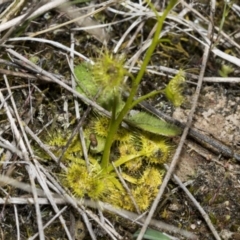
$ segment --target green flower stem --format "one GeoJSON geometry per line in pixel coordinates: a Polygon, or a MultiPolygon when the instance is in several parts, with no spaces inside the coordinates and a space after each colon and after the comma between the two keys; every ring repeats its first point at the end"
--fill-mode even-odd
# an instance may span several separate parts
{"type": "MultiPolygon", "coordinates": [[[[101,165],[103,171],[107,171],[108,166],[109,164],[111,147],[114,139],[114,137],[122,121],[125,116],[132,108],[134,102],[134,98],[136,94],[140,81],[141,81],[152,55],[159,41],[159,36],[161,32],[164,21],[166,18],[168,14],[177,1],[178,0],[171,0],[170,3],[165,10],[162,15],[163,16],[159,16],[155,9],[149,1],[150,6],[156,15],[157,21],[158,22],[156,30],[151,44],[146,53],[146,55],[142,64],[140,71],[139,71],[137,76],[133,81],[132,88],[130,92],[130,94],[122,110],[117,117],[112,123],[110,126],[107,138],[106,137],[106,142],[105,147],[102,158],[101,165]]],[[[114,109],[117,106],[113,106],[114,109]]]]}
{"type": "Polygon", "coordinates": [[[114,121],[115,121],[116,115],[116,111],[118,107],[118,96],[116,92],[115,93],[113,97],[112,108],[112,113],[110,123],[109,129],[111,129],[111,127],[114,121]]]}
{"type": "Polygon", "coordinates": [[[164,93],[164,90],[156,90],[154,91],[153,91],[145,95],[140,97],[133,102],[131,106],[131,109],[138,104],[146,99],[154,96],[160,93],[164,93]]]}

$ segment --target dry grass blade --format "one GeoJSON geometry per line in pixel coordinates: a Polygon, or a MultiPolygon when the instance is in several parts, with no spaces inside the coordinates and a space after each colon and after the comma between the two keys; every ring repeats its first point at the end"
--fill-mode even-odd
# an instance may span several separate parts
{"type": "MultiPolygon", "coordinates": [[[[92,35],[103,44],[106,46],[108,41],[110,37],[105,28],[102,28],[99,23],[95,20],[88,16],[75,22],[79,27],[83,27],[85,31],[92,35]]],[[[79,18],[79,16],[84,15],[84,12],[80,11],[82,10],[80,9],[77,11],[76,7],[66,7],[68,8],[62,7],[60,5],[59,9],[60,7],[61,12],[65,13],[68,17],[68,18],[73,19],[79,18]]],[[[89,13],[94,14],[94,12],[92,12],[92,9],[88,9],[89,13]]]]}
{"type": "MultiPolygon", "coordinates": [[[[56,214],[59,214],[59,210],[57,204],[55,202],[51,192],[50,191],[46,182],[46,177],[45,179],[44,173],[42,173],[40,169],[39,162],[34,159],[33,160],[35,164],[36,169],[38,172],[40,182],[39,180],[39,182],[44,192],[52,206],[56,214]]],[[[59,219],[64,229],[68,239],[71,240],[72,240],[72,236],[71,235],[68,228],[67,229],[66,223],[62,215],[59,215],[59,219]]],[[[34,157],[33,155],[32,157],[34,157]]]]}
{"type": "MultiPolygon", "coordinates": [[[[17,26],[23,22],[36,10],[42,5],[42,4],[41,0],[38,4],[33,4],[31,7],[22,19],[14,26],[9,29],[6,34],[2,37],[0,41],[0,45],[4,44],[17,27],[17,26]]],[[[26,2],[28,2],[23,0],[18,3],[20,4],[17,4],[16,8],[12,9],[13,11],[13,13],[7,14],[7,15],[2,21],[2,23],[6,22],[11,16],[12,15],[14,15],[16,11],[20,11],[22,5],[26,4],[26,2]]],[[[10,8],[12,8],[11,4],[9,7],[10,8]]],[[[14,1],[14,5],[16,2],[18,1],[14,1]]]]}
{"type": "MultiPolygon", "coordinates": [[[[47,11],[51,10],[51,9],[55,8],[60,5],[67,2],[67,0],[54,0],[50,2],[49,2],[35,11],[32,15],[27,18],[29,19],[35,17],[44,13],[47,11]]],[[[0,32],[1,32],[7,29],[12,27],[22,20],[25,16],[26,14],[23,15],[18,17],[17,17],[8,21],[7,22],[0,25],[0,32]]]]}
{"type": "MultiPolygon", "coordinates": [[[[37,220],[39,232],[39,235],[41,240],[45,239],[42,226],[42,221],[41,216],[40,209],[37,198],[38,198],[36,191],[36,186],[34,181],[35,175],[35,170],[33,166],[30,162],[29,158],[27,154],[27,150],[25,146],[22,138],[16,126],[12,116],[9,109],[8,105],[5,103],[4,103],[4,107],[7,113],[9,121],[10,121],[12,130],[15,136],[19,143],[20,147],[23,152],[23,158],[24,158],[29,162],[30,166],[26,166],[26,170],[28,171],[29,177],[31,183],[31,187],[35,202],[35,207],[37,215],[37,220]]],[[[2,104],[5,101],[3,96],[1,92],[0,95],[0,99],[2,102],[2,104]]]]}
{"type": "MultiPolygon", "coordinates": [[[[93,15],[91,14],[96,14],[102,11],[108,7],[109,6],[116,2],[116,0],[111,0],[109,1],[104,3],[103,6],[96,10],[95,10],[92,12],[79,16],[79,14],[71,13],[70,14],[69,8],[67,11],[65,8],[65,12],[72,18],[72,17],[75,18],[71,20],[62,24],[53,27],[46,30],[41,31],[30,35],[32,36],[30,37],[34,37],[40,34],[46,33],[47,32],[52,31],[59,28],[70,24],[76,22],[86,27],[86,26],[93,25],[95,22],[94,21],[89,19],[89,16],[93,15]],[[84,22],[85,20],[85,23],[81,23],[84,22]]],[[[99,38],[105,45],[108,40],[108,37],[106,33],[101,31],[101,32],[94,30],[95,31],[89,30],[87,31],[89,31],[95,36],[99,38]]]]}
{"type": "MultiPolygon", "coordinates": [[[[60,43],[45,39],[34,38],[28,37],[23,37],[19,38],[12,38],[7,41],[35,41],[37,42],[50,44],[64,50],[68,52],[72,52],[70,51],[72,50],[64,45],[60,44],[60,43]]],[[[78,56],[83,59],[83,60],[88,61],[92,63],[91,60],[90,60],[83,55],[78,52],[73,50],[73,53],[77,56],[78,56]]]]}
{"type": "Polygon", "coordinates": [[[49,173],[46,173],[46,174],[48,178],[57,188],[66,201],[76,209],[80,214],[83,218],[84,222],[85,222],[90,234],[91,234],[92,239],[95,239],[95,235],[92,229],[92,225],[91,225],[87,216],[87,215],[103,228],[109,235],[112,239],[115,239],[114,235],[118,237],[118,233],[114,230],[109,231],[109,229],[105,227],[105,224],[101,223],[100,219],[96,216],[90,211],[86,211],[84,207],[83,207],[81,203],[79,203],[79,207],[77,201],[69,195],[66,192],[56,181],[49,173]],[[113,235],[112,233],[113,231],[113,235]]]}
{"type": "MultiPolygon", "coordinates": [[[[202,65],[200,73],[196,90],[192,105],[192,107],[188,117],[188,120],[183,132],[179,143],[174,155],[170,166],[164,178],[162,185],[161,185],[157,196],[154,201],[152,206],[141,230],[137,239],[137,240],[141,240],[146,230],[155,211],[159,202],[161,199],[168,183],[173,173],[176,166],[186,138],[187,138],[188,132],[192,123],[193,116],[196,109],[200,92],[202,85],[204,75],[211,47],[211,44],[210,46],[206,46],[205,49],[203,56],[202,65]]],[[[208,30],[208,34],[209,40],[212,33],[213,29],[213,28],[212,24],[210,24],[208,30]]],[[[211,0],[212,15],[215,11],[215,0],[211,0]]],[[[213,14],[211,17],[212,17],[213,20],[213,14]]]]}
{"type": "MultiPolygon", "coordinates": [[[[59,217],[68,207],[66,206],[62,208],[47,224],[45,224],[43,228],[45,229],[46,228],[53,222],[55,221],[55,219],[59,217]]],[[[37,238],[39,234],[37,232],[36,234],[28,239],[28,240],[32,240],[37,238]]],[[[55,200],[54,198],[55,203],[57,204],[55,200]]],[[[68,239],[72,239],[74,238],[70,238],[68,239]]]]}
{"type": "MultiPolygon", "coordinates": [[[[144,219],[140,214],[140,216],[135,213],[131,212],[121,209],[115,208],[115,207],[105,203],[100,202],[97,204],[94,202],[90,200],[86,200],[82,201],[80,199],[79,203],[80,205],[84,205],[89,206],[95,208],[99,206],[105,211],[109,211],[122,217],[133,222],[140,224],[144,223],[144,219]]],[[[197,237],[192,233],[182,229],[180,229],[172,225],[167,224],[161,221],[152,219],[154,220],[151,220],[151,226],[166,231],[179,234],[187,238],[188,239],[193,239],[197,237]]],[[[22,197],[17,198],[12,198],[7,199],[0,198],[0,204],[14,204],[19,205],[28,204],[32,204],[34,203],[34,199],[30,197],[26,197],[22,198],[22,197]]],[[[63,205],[67,203],[68,202],[65,198],[55,196],[53,200],[57,203],[55,204],[63,205]]],[[[40,197],[38,202],[42,205],[48,205],[49,203],[48,199],[46,198],[40,197]]],[[[11,182],[11,178],[4,179],[0,178],[1,183],[2,182],[11,182]]],[[[26,184],[22,184],[24,185],[23,189],[29,189],[30,191],[30,186],[26,184]]],[[[55,215],[54,218],[58,217],[64,210],[66,208],[64,208],[58,213],[60,214],[55,215]]],[[[17,183],[12,186],[19,187],[17,183]]]]}
{"type": "MultiPolygon", "coordinates": [[[[203,1],[179,1],[166,19],[158,37],[157,46],[139,84],[134,100],[155,92],[161,93],[135,106],[130,114],[146,112],[166,121],[169,128],[173,125],[183,130],[183,136],[165,137],[149,134],[149,138],[163,142],[167,149],[153,150],[142,144],[146,133],[127,123],[126,117],[114,137],[113,143],[110,147],[109,167],[105,176],[101,163],[110,144],[106,143],[106,136],[114,121],[111,112],[115,104],[124,104],[129,96],[134,79],[143,68],[144,57],[148,54],[156,28],[156,15],[146,1],[123,0],[87,1],[53,0],[49,1],[21,0],[0,0],[0,12],[12,4],[2,15],[0,27],[1,36],[0,71],[3,79],[0,83],[0,189],[1,219],[0,239],[42,239],[51,238],[113,240],[130,239],[142,228],[139,240],[148,226],[168,235],[170,239],[225,239],[225,231],[232,240],[237,237],[240,219],[236,213],[239,209],[238,176],[240,169],[240,128],[239,69],[240,64],[239,26],[239,4],[221,0],[203,1]],[[97,76],[94,67],[99,66],[98,71],[105,70],[105,74],[113,76],[107,85],[115,79],[117,57],[124,59],[122,63],[126,77],[118,98],[107,110],[100,106],[100,98],[107,98],[97,76]],[[174,107],[162,93],[174,77],[180,73],[185,82],[177,89],[183,91],[185,99],[181,107],[174,107]],[[169,159],[176,143],[179,143],[169,170],[161,184],[164,173],[162,155],[169,159]],[[158,185],[154,188],[150,185],[141,193],[140,187],[151,183],[144,178],[147,169],[154,166],[158,171],[149,173],[158,185]],[[91,81],[89,75],[94,75],[100,93],[99,99],[85,86],[91,81]],[[87,186],[83,181],[85,174],[90,180],[93,175],[100,183],[82,191],[87,186]],[[84,65],[88,74],[78,75],[76,69],[84,65]],[[110,67],[98,64],[114,58],[110,67]],[[83,228],[81,238],[78,234],[79,222],[83,228]],[[20,12],[20,6],[15,3],[27,4],[20,12]],[[73,180],[70,185],[67,178],[73,174],[73,180]],[[115,192],[108,194],[110,188],[116,188],[115,192]],[[181,181],[173,174],[177,163],[176,173],[181,181]],[[100,191],[106,185],[109,190],[100,191]],[[152,156],[139,155],[146,152],[152,156]],[[154,156],[154,165],[149,159],[154,156]],[[84,170],[73,172],[74,168],[84,170]],[[104,59],[107,51],[109,59],[104,59]],[[162,175],[156,179],[155,173],[162,175]],[[137,211],[137,215],[127,210],[137,211]]],[[[169,1],[153,1],[161,17],[169,1]]],[[[116,109],[115,119],[120,120],[116,109]]]]}
{"type": "MultiPolygon", "coordinates": [[[[199,211],[206,222],[208,226],[211,230],[213,234],[215,237],[215,239],[219,240],[221,239],[219,235],[213,225],[209,217],[202,207],[201,206],[193,196],[183,184],[179,178],[174,174],[173,173],[173,177],[175,180],[184,191],[186,194],[191,200],[196,207],[199,211]]],[[[165,166],[168,170],[170,168],[165,164],[165,166]]]]}
{"type": "Polygon", "coordinates": [[[17,206],[16,205],[12,205],[14,206],[15,218],[16,225],[17,231],[17,240],[20,240],[20,234],[19,223],[19,219],[18,215],[17,206]]]}
{"type": "MultiPolygon", "coordinates": [[[[73,89],[77,88],[76,87],[76,77],[74,74],[74,52],[75,42],[74,35],[72,32],[71,37],[71,51],[72,49],[70,56],[71,60],[70,58],[69,66],[71,70],[71,80],[73,89]]],[[[83,128],[80,125],[79,131],[79,135],[83,151],[83,155],[86,163],[87,168],[89,169],[89,162],[86,143],[85,144],[83,128]]],[[[75,98],[74,101],[75,109],[76,119],[81,119],[80,115],[79,106],[79,104],[78,102],[75,98]]],[[[85,116],[87,116],[86,113],[85,116]]]]}
{"type": "Polygon", "coordinates": [[[122,184],[126,190],[128,194],[131,199],[131,200],[133,203],[137,213],[140,214],[140,211],[135,199],[134,198],[131,192],[131,191],[127,185],[127,184],[122,177],[120,172],[119,171],[115,166],[113,162],[112,164],[113,166],[115,171],[117,174],[122,184]]]}
{"type": "MultiPolygon", "coordinates": [[[[42,187],[52,206],[56,213],[59,211],[57,206],[54,201],[53,202],[52,196],[48,188],[46,182],[45,184],[45,179],[40,171],[39,172],[38,162],[34,160],[34,157],[33,152],[30,145],[23,128],[21,122],[20,122],[20,118],[13,98],[11,98],[13,107],[15,111],[15,116],[16,114],[19,123],[20,123],[21,129],[28,147],[28,149],[33,160],[35,164],[35,166],[31,164],[32,170],[29,168],[29,171],[33,171],[33,170],[36,171],[34,175],[37,177],[38,181],[42,187]]],[[[62,225],[65,230],[67,237],[71,240],[72,238],[67,227],[66,226],[65,222],[62,216],[59,217],[59,218],[62,225]]],[[[39,233],[40,238],[44,239],[44,237],[43,230],[40,230],[39,233]]],[[[9,86],[7,79],[5,77],[6,84],[8,88],[9,93],[12,94],[10,89],[9,86]]],[[[41,220],[39,220],[39,228],[41,225],[41,220]]],[[[35,185],[33,181],[31,182],[35,185]]],[[[36,194],[36,198],[37,200],[37,196],[36,194]]],[[[26,154],[23,155],[26,156],[26,154]]]]}
{"type": "Polygon", "coordinates": [[[39,67],[34,64],[30,61],[13,50],[12,49],[8,49],[7,51],[27,64],[28,64],[32,67],[40,73],[38,74],[42,74],[50,78],[55,82],[59,84],[61,86],[68,90],[68,91],[72,93],[85,102],[85,103],[90,105],[97,109],[99,111],[108,116],[109,116],[109,113],[104,109],[94,102],[92,101],[80,94],[75,90],[70,87],[55,77],[51,74],[45,71],[39,67]]]}

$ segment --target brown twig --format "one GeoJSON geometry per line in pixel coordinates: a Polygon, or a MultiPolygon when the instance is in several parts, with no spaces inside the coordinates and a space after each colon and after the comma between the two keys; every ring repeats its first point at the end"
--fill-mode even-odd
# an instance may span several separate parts
{"type": "MultiPolygon", "coordinates": [[[[188,135],[201,144],[202,144],[207,148],[213,151],[223,155],[225,157],[230,157],[230,158],[234,157],[237,161],[240,161],[240,155],[234,152],[231,148],[215,139],[203,134],[192,128],[190,128],[188,134],[188,135]]],[[[183,129],[186,127],[186,123],[183,123],[175,119],[156,109],[152,106],[146,102],[141,102],[143,103],[138,104],[147,111],[153,114],[158,117],[163,119],[170,123],[171,123],[183,129]]]]}

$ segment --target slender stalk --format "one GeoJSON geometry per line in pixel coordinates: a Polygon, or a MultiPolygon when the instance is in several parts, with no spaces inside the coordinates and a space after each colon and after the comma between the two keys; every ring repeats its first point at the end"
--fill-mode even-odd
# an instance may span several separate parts
{"type": "Polygon", "coordinates": [[[160,93],[163,93],[163,90],[155,90],[147,94],[144,94],[146,95],[140,97],[133,102],[131,106],[131,109],[138,104],[146,99],[154,96],[160,93]]]}
{"type": "Polygon", "coordinates": [[[106,139],[105,148],[103,153],[101,165],[103,169],[103,171],[107,171],[108,163],[109,165],[110,153],[111,147],[114,139],[114,135],[115,135],[122,121],[125,116],[132,108],[134,104],[134,98],[136,94],[140,81],[141,81],[152,55],[159,41],[159,36],[161,32],[164,21],[170,11],[177,1],[178,0],[172,0],[165,10],[162,16],[159,16],[153,6],[149,3],[156,16],[158,24],[151,44],[146,53],[146,55],[143,62],[140,70],[138,73],[137,77],[133,80],[132,89],[131,88],[130,94],[122,110],[117,117],[115,121],[113,121],[109,129],[108,135],[106,139]]]}
{"type": "Polygon", "coordinates": [[[104,153],[106,149],[109,149],[109,156],[104,158],[103,156],[101,164],[102,169],[107,169],[108,165],[109,165],[109,161],[110,153],[111,148],[114,137],[114,136],[116,132],[113,132],[112,129],[115,122],[116,117],[117,105],[117,98],[116,94],[115,94],[113,102],[112,110],[112,114],[109,126],[108,133],[106,140],[104,151],[104,153]],[[109,141],[107,140],[110,139],[109,141]]]}

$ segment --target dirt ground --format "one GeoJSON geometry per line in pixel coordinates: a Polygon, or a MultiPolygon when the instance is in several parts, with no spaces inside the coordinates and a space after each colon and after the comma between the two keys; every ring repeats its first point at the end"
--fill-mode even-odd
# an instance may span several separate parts
{"type": "MultiPolygon", "coordinates": [[[[79,3],[73,8],[77,11],[70,12],[61,7],[52,9],[16,27],[1,45],[0,62],[0,71],[2,78],[0,89],[5,100],[1,100],[0,116],[1,174],[23,183],[31,183],[27,167],[30,163],[8,147],[8,142],[19,148],[19,141],[12,127],[13,122],[17,122],[16,115],[11,123],[4,102],[9,104],[9,112],[13,112],[13,102],[22,120],[36,135],[44,129],[50,132],[54,129],[63,129],[75,122],[74,96],[64,88],[10,54],[7,49],[11,48],[63,82],[71,84],[71,73],[69,65],[69,52],[58,46],[42,40],[49,40],[70,47],[74,41],[76,51],[93,60],[105,49],[112,51],[118,46],[117,53],[125,55],[127,60],[126,67],[129,69],[134,60],[134,56],[144,45],[156,22],[154,17],[149,17],[141,7],[141,1],[128,1],[127,6],[115,2],[108,8],[103,4],[104,10],[84,18],[84,22],[78,21],[51,30],[55,25],[64,23],[88,12],[87,6],[104,3],[101,1],[86,1],[86,3],[79,3]],[[88,28],[100,24],[107,24],[104,28],[77,30],[71,30],[77,27],[88,28]],[[16,37],[39,37],[39,42],[16,37]],[[8,82],[10,86],[12,95],[7,92],[8,82]],[[42,33],[37,32],[46,29],[50,30],[42,33]],[[9,77],[7,82],[3,76],[9,77]],[[13,101],[8,97],[13,96],[13,101]],[[74,32],[74,37],[70,34],[74,32]]],[[[234,158],[234,154],[240,154],[240,100],[239,55],[240,4],[237,0],[227,7],[228,13],[224,12],[224,0],[216,2],[214,26],[219,27],[224,19],[221,31],[215,29],[211,37],[212,44],[226,55],[235,57],[235,62],[222,57],[215,52],[211,52],[208,59],[203,84],[191,127],[202,135],[218,141],[223,148],[212,149],[211,143],[204,143],[189,135],[186,140],[175,173],[206,212],[221,239],[226,240],[240,240],[240,159],[234,158]],[[225,146],[230,151],[227,155],[225,146]]],[[[161,94],[147,101],[152,107],[183,123],[187,121],[194,97],[198,75],[201,70],[205,39],[201,32],[206,32],[210,16],[210,5],[207,0],[196,3],[192,1],[182,1],[186,4],[178,4],[172,16],[164,26],[163,37],[153,55],[138,91],[138,97],[167,85],[178,69],[182,69],[187,73],[184,88],[185,100],[181,107],[175,108],[161,94]],[[180,21],[173,16],[183,16],[180,21]]],[[[63,222],[57,218],[44,230],[45,239],[70,239],[82,240],[93,239],[86,224],[85,215],[91,216],[89,222],[97,239],[134,239],[133,234],[141,228],[138,224],[106,210],[102,213],[94,208],[74,208],[72,203],[57,199],[57,206],[64,211],[62,215],[65,223],[71,234],[71,238],[66,233],[63,222]],[[112,238],[102,228],[99,223],[103,216],[109,221],[108,228],[116,230],[117,234],[112,238]]],[[[39,215],[32,201],[32,194],[20,187],[15,187],[1,180],[0,209],[0,240],[33,239],[34,234],[39,232],[38,219],[40,214],[44,226],[55,216],[56,210],[40,195],[39,215]]],[[[199,240],[207,240],[216,239],[196,207],[188,198],[175,180],[171,179],[154,215],[154,219],[161,220],[168,224],[195,234],[199,240]]],[[[43,159],[43,155],[36,146],[34,139],[29,141],[40,168],[48,182],[49,188],[57,194],[61,191],[47,173],[60,173],[57,164],[43,159]]],[[[164,231],[160,225],[157,229],[174,237],[168,239],[192,239],[169,231],[164,231]]],[[[9,28],[2,22],[0,26],[1,37],[5,37],[9,28]]],[[[177,136],[169,140],[174,147],[172,157],[181,137],[177,136]]],[[[132,72],[134,75],[141,65],[143,55],[140,55],[132,72]]],[[[30,8],[25,0],[25,7],[14,15],[19,16],[30,8]]],[[[74,66],[84,61],[83,57],[75,55],[74,66]]],[[[156,9],[161,12],[169,1],[163,1],[156,9]]],[[[86,105],[79,100],[81,114],[86,110],[86,105]]],[[[5,9],[10,1],[0,4],[0,10],[5,9]]],[[[37,188],[42,187],[33,173],[37,188]]],[[[11,16],[6,22],[15,17],[11,16]]],[[[36,239],[43,239],[37,235],[36,239]]],[[[170,156],[168,165],[172,160],[170,156]]],[[[98,5],[94,9],[98,9],[98,5]]]]}
{"type": "MultiPolygon", "coordinates": [[[[215,225],[223,239],[239,239],[239,193],[239,175],[240,173],[239,162],[231,158],[224,158],[220,151],[218,154],[208,151],[204,148],[191,142],[186,142],[186,147],[183,152],[180,164],[176,173],[184,182],[188,180],[193,180],[189,185],[190,190],[197,200],[208,213],[212,221],[215,225]]],[[[240,118],[239,103],[239,99],[238,94],[234,96],[221,86],[211,87],[213,86],[207,86],[202,88],[202,95],[198,106],[198,110],[195,116],[193,126],[204,134],[212,137],[229,146],[234,150],[239,152],[239,122],[240,118]]],[[[197,233],[201,233],[200,239],[212,239],[211,235],[207,234],[208,231],[205,225],[194,209],[188,201],[178,201],[176,204],[182,215],[178,221],[182,223],[187,229],[191,229],[197,233]]],[[[178,119],[185,119],[188,112],[187,110],[178,109],[173,116],[178,119]]]]}

